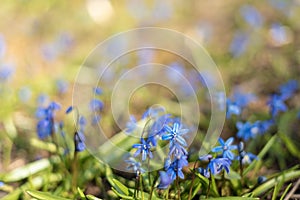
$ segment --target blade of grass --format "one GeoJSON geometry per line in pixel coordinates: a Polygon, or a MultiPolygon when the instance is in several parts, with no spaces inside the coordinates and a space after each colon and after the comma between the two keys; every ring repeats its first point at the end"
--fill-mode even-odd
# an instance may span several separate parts
{"type": "MultiPolygon", "coordinates": [[[[271,138],[260,152],[257,157],[260,159],[262,159],[264,156],[269,150],[276,141],[278,137],[276,136],[278,135],[275,135],[271,137],[271,138]]],[[[244,171],[243,176],[247,175],[247,173],[251,171],[255,166],[257,164],[258,160],[254,160],[244,171]]]]}

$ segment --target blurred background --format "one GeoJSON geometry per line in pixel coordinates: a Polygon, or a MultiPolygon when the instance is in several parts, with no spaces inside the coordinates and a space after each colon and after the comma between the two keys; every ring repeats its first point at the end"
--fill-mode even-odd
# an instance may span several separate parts
{"type": "MultiPolygon", "coordinates": [[[[46,99],[56,100],[61,103],[64,111],[71,103],[72,88],[77,72],[87,56],[100,42],[115,34],[134,28],[152,26],[173,29],[189,36],[203,45],[218,66],[223,78],[228,94],[237,87],[260,96],[262,101],[256,106],[265,105],[266,95],[272,92],[282,83],[290,79],[298,79],[300,75],[300,0],[289,0],[243,1],[233,0],[221,1],[217,0],[203,1],[192,0],[188,1],[170,0],[165,1],[157,0],[75,0],[71,2],[58,0],[47,1],[33,0],[2,0],[0,10],[0,99],[1,104],[0,115],[0,136],[4,139],[1,145],[1,155],[4,162],[0,166],[1,171],[4,165],[12,168],[25,162],[23,156],[28,156],[32,150],[24,138],[35,135],[35,124],[34,113],[37,106],[46,99]],[[12,138],[18,137],[13,144],[3,134],[7,134],[12,138]],[[7,155],[10,148],[19,149],[11,152],[16,155],[7,155]],[[4,157],[14,158],[12,162],[4,157]]],[[[147,53],[140,55],[142,59],[150,59],[147,53]]]]}

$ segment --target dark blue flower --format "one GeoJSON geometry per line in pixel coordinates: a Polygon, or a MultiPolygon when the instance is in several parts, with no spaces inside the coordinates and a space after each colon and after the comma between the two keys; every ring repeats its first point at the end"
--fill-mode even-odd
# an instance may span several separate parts
{"type": "Polygon", "coordinates": [[[97,87],[95,87],[94,90],[94,94],[97,95],[101,95],[103,92],[101,88],[97,87]]]}
{"type": "Polygon", "coordinates": [[[205,177],[208,178],[210,177],[210,173],[208,169],[206,168],[200,168],[202,167],[198,168],[198,172],[205,177]]]}
{"type": "Polygon", "coordinates": [[[134,153],[134,157],[138,156],[140,153],[142,156],[142,161],[145,161],[148,156],[150,160],[153,156],[151,150],[151,145],[148,143],[142,138],[141,139],[141,143],[139,144],[135,144],[131,147],[133,148],[137,148],[136,152],[134,153]]]}
{"type": "Polygon", "coordinates": [[[163,171],[161,171],[159,172],[160,176],[160,181],[158,186],[156,186],[160,189],[166,189],[168,188],[170,184],[172,184],[173,181],[169,175],[169,174],[163,171]]]}
{"type": "Polygon", "coordinates": [[[183,135],[187,133],[188,133],[189,130],[187,129],[181,129],[181,124],[176,122],[175,124],[174,122],[172,129],[169,125],[165,125],[164,128],[164,129],[166,132],[167,133],[162,136],[162,140],[169,140],[170,142],[170,147],[174,145],[176,143],[178,143],[183,146],[187,146],[187,144],[185,140],[182,136],[183,135]]]}
{"type": "Polygon", "coordinates": [[[230,151],[238,149],[236,145],[230,145],[233,143],[234,139],[235,138],[231,137],[225,142],[222,138],[218,138],[220,139],[218,140],[221,146],[214,147],[211,151],[216,153],[217,152],[222,152],[222,157],[225,158],[230,158],[228,159],[233,160],[234,158],[234,154],[230,151]]]}
{"type": "Polygon", "coordinates": [[[269,105],[271,116],[274,117],[278,115],[278,113],[282,111],[283,112],[287,111],[288,108],[287,107],[285,103],[284,104],[284,100],[280,95],[274,94],[270,97],[270,98],[268,102],[267,103],[268,107],[269,105]]]}
{"type": "Polygon", "coordinates": [[[226,169],[225,170],[228,174],[230,170],[231,160],[227,158],[217,158],[210,160],[210,161],[207,167],[213,175],[219,174],[222,170],[222,169],[226,169]]]}
{"type": "Polygon", "coordinates": [[[180,157],[175,158],[175,160],[168,166],[166,165],[167,168],[164,169],[166,169],[168,174],[171,178],[173,180],[175,180],[177,176],[181,178],[182,179],[184,179],[184,175],[182,171],[183,167],[188,165],[187,156],[182,156],[179,158],[180,157]]]}
{"type": "Polygon", "coordinates": [[[66,114],[70,114],[68,113],[72,112],[73,108],[73,106],[69,106],[65,112],[66,114]]]}
{"type": "Polygon", "coordinates": [[[279,87],[281,99],[284,100],[288,100],[286,99],[291,98],[298,89],[299,87],[297,80],[292,80],[288,81],[288,82],[284,84],[279,87]]]}
{"type": "Polygon", "coordinates": [[[261,184],[267,180],[268,179],[264,176],[259,176],[257,180],[258,184],[261,184]]]}
{"type": "Polygon", "coordinates": [[[83,133],[84,132],[79,131],[77,132],[75,132],[74,139],[75,147],[75,151],[78,152],[84,151],[86,147],[85,142],[85,137],[83,133]]]}
{"type": "Polygon", "coordinates": [[[48,107],[44,108],[38,108],[37,111],[36,115],[39,119],[37,126],[37,130],[38,136],[40,139],[43,139],[49,136],[54,133],[54,113],[55,111],[60,109],[60,105],[55,102],[51,102],[48,107]]]}
{"type": "Polygon", "coordinates": [[[53,122],[52,124],[51,120],[47,119],[43,119],[39,121],[37,125],[37,132],[38,136],[40,139],[44,139],[52,134],[53,128],[53,122]]]}

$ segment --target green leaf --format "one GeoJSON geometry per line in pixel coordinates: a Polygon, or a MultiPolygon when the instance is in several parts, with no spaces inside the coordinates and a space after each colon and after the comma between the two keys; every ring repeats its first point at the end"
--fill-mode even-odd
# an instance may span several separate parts
{"type": "Polygon", "coordinates": [[[60,197],[53,195],[49,193],[37,191],[31,190],[27,190],[26,192],[31,196],[40,200],[71,200],[69,199],[60,197]]]}
{"type": "Polygon", "coordinates": [[[224,197],[210,198],[207,199],[211,200],[259,200],[259,198],[245,197],[241,197],[229,196],[228,197],[224,197]]]}
{"type": "Polygon", "coordinates": [[[235,171],[231,169],[230,168],[230,172],[229,173],[225,173],[225,178],[231,180],[235,179],[240,180],[241,178],[240,174],[235,171]]]}
{"type": "Polygon", "coordinates": [[[7,183],[10,182],[14,182],[19,181],[23,179],[27,178],[32,175],[51,167],[53,162],[59,162],[59,158],[57,157],[53,157],[50,159],[44,159],[38,160],[34,162],[30,163],[26,165],[13,170],[1,176],[2,181],[7,183]]]}
{"type": "MultiPolygon", "coordinates": [[[[24,191],[31,189],[36,189],[36,190],[42,187],[42,186],[45,182],[45,177],[38,176],[33,178],[29,181],[17,188],[12,192],[0,199],[3,200],[8,200],[19,199],[20,196],[23,192],[24,191]]],[[[49,174],[47,180],[53,184],[54,184],[57,182],[62,180],[62,178],[61,174],[49,174]]]]}
{"type": "Polygon", "coordinates": [[[290,137],[288,137],[285,133],[281,132],[280,131],[279,136],[284,143],[290,153],[294,156],[298,158],[300,158],[300,151],[296,145],[294,143],[290,137]]]}
{"type": "Polygon", "coordinates": [[[133,199],[133,197],[132,196],[128,196],[121,193],[119,191],[112,187],[112,190],[120,197],[124,199],[133,199]]]}
{"type": "Polygon", "coordinates": [[[78,187],[77,186],[77,190],[81,198],[87,199],[86,198],[86,197],[82,190],[78,187]]]}
{"type": "Polygon", "coordinates": [[[92,195],[88,195],[86,196],[88,200],[103,200],[92,195]]]}
{"type": "MultiPolygon", "coordinates": [[[[272,178],[269,180],[263,183],[257,187],[251,192],[251,196],[258,196],[269,190],[273,187],[279,182],[283,181],[284,182],[291,181],[289,180],[295,179],[300,177],[300,170],[295,170],[297,171],[286,171],[282,172],[279,176],[272,178]]],[[[243,196],[247,196],[250,194],[248,193],[243,196]]]]}
{"type": "Polygon", "coordinates": [[[218,190],[215,179],[213,175],[211,175],[211,187],[210,191],[213,195],[214,196],[218,196],[219,198],[220,195],[218,191],[218,190]]]}
{"type": "Polygon", "coordinates": [[[283,200],[285,196],[293,184],[294,183],[290,183],[286,188],[281,197],[280,200],[283,200]]]}
{"type": "Polygon", "coordinates": [[[129,196],[130,193],[128,188],[119,181],[117,179],[113,179],[113,181],[115,184],[114,188],[120,193],[122,193],[127,196],[129,196]]]}
{"type": "Polygon", "coordinates": [[[243,175],[244,176],[254,168],[258,161],[262,159],[272,146],[273,146],[277,139],[277,135],[272,136],[271,138],[260,152],[257,157],[258,157],[258,160],[255,160],[244,170],[243,175]]]}

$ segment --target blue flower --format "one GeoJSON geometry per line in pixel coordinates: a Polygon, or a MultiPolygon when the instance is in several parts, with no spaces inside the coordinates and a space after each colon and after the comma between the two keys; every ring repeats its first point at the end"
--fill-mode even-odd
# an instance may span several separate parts
{"type": "Polygon", "coordinates": [[[68,82],[62,79],[58,79],[56,82],[56,88],[59,94],[65,94],[68,90],[68,86],[69,86],[68,82]]]}
{"type": "Polygon", "coordinates": [[[234,154],[230,151],[237,149],[237,146],[235,145],[231,145],[234,140],[233,136],[232,138],[231,136],[225,143],[222,138],[218,138],[220,139],[218,140],[221,146],[214,147],[212,150],[212,152],[216,153],[217,152],[222,152],[223,159],[224,158],[230,158],[228,159],[233,160],[234,158],[234,154]]]}
{"type": "Polygon", "coordinates": [[[291,98],[298,89],[299,87],[298,82],[295,80],[291,80],[286,83],[280,86],[279,90],[281,95],[280,95],[282,100],[288,100],[286,99],[291,98]]]}
{"type": "Polygon", "coordinates": [[[268,102],[267,103],[268,107],[269,105],[271,116],[274,117],[278,115],[278,113],[282,111],[283,112],[287,111],[288,108],[287,107],[285,103],[284,104],[284,100],[280,95],[274,94],[270,97],[270,98],[268,102]]]}
{"type": "Polygon", "coordinates": [[[128,170],[132,170],[138,175],[144,173],[145,171],[142,167],[141,163],[137,161],[132,157],[131,157],[127,160],[124,161],[128,164],[127,169],[128,170]]]}
{"type": "Polygon", "coordinates": [[[185,134],[190,130],[186,129],[181,129],[181,124],[176,122],[174,122],[172,129],[169,125],[165,125],[164,128],[164,129],[167,133],[162,136],[162,140],[169,140],[170,142],[170,147],[174,145],[176,143],[178,143],[183,146],[187,146],[185,139],[181,136],[185,134]]]}
{"type": "Polygon", "coordinates": [[[71,112],[72,112],[73,108],[73,106],[69,106],[66,110],[65,113],[68,114],[71,112]]]}
{"type": "Polygon", "coordinates": [[[3,82],[5,82],[9,80],[12,76],[15,70],[13,65],[11,64],[2,64],[4,65],[0,66],[0,83],[3,82]]]}
{"type": "Polygon", "coordinates": [[[153,145],[154,146],[158,145],[157,144],[157,139],[163,134],[165,130],[164,131],[164,126],[170,122],[170,115],[168,114],[164,114],[164,115],[157,117],[153,120],[155,121],[150,125],[148,132],[148,137],[147,141],[153,145]]]}
{"type": "Polygon", "coordinates": [[[136,152],[134,153],[134,157],[138,156],[140,153],[142,156],[142,161],[145,161],[148,155],[149,159],[153,158],[153,156],[151,150],[151,145],[148,143],[142,138],[141,139],[141,143],[139,144],[135,144],[131,147],[133,148],[137,148],[136,152]]]}
{"type": "Polygon", "coordinates": [[[160,182],[158,186],[156,186],[160,189],[167,189],[169,186],[173,181],[169,175],[169,174],[163,171],[161,171],[159,172],[160,176],[160,182]]]}
{"type": "Polygon", "coordinates": [[[249,5],[243,5],[240,10],[241,14],[246,22],[250,25],[256,28],[257,28],[261,27],[262,23],[263,20],[261,15],[258,10],[254,7],[249,5]]]}
{"type": "Polygon", "coordinates": [[[1,60],[4,56],[6,52],[6,43],[3,36],[1,34],[0,36],[0,58],[1,60]]]}
{"type": "Polygon", "coordinates": [[[92,111],[97,112],[101,111],[103,109],[104,105],[102,101],[98,99],[92,99],[90,103],[90,107],[92,111]]]}
{"type": "Polygon", "coordinates": [[[234,102],[233,102],[229,99],[227,99],[227,105],[226,118],[230,118],[232,114],[233,116],[233,114],[236,115],[240,115],[242,111],[242,108],[234,102]]]}
{"type": "Polygon", "coordinates": [[[228,174],[230,170],[231,160],[227,158],[217,158],[210,160],[210,161],[207,167],[213,175],[219,174],[222,170],[222,169],[226,169],[225,170],[228,174]]]}
{"type": "Polygon", "coordinates": [[[233,56],[234,57],[238,57],[242,55],[246,50],[249,44],[249,35],[243,32],[239,32],[241,31],[237,32],[236,32],[230,45],[229,51],[233,56]]]}
{"type": "Polygon", "coordinates": [[[208,169],[206,168],[200,168],[202,167],[198,168],[198,172],[205,177],[208,178],[210,177],[210,173],[208,169]]]}
{"type": "Polygon", "coordinates": [[[183,167],[188,165],[187,156],[182,156],[179,158],[180,157],[175,158],[175,159],[169,166],[165,165],[167,168],[166,168],[168,175],[172,178],[170,179],[175,180],[177,176],[181,178],[182,179],[184,179],[184,175],[182,171],[182,169],[183,167]]]}
{"type": "Polygon", "coordinates": [[[290,42],[289,36],[288,33],[288,29],[281,24],[279,23],[273,23],[271,27],[269,32],[271,37],[273,41],[275,46],[281,46],[286,44],[290,42]]]}
{"type": "Polygon", "coordinates": [[[129,120],[126,124],[126,127],[125,132],[128,133],[132,133],[137,127],[137,122],[134,116],[132,115],[130,115],[130,122],[129,120]]]}
{"type": "Polygon", "coordinates": [[[85,150],[86,147],[85,142],[85,138],[84,133],[86,124],[86,120],[85,117],[81,116],[79,116],[79,122],[78,120],[79,130],[75,132],[74,137],[75,150],[76,152],[80,152],[84,150],[85,150]]]}
{"type": "Polygon", "coordinates": [[[84,151],[86,147],[85,142],[85,137],[83,133],[84,132],[79,131],[77,132],[75,132],[74,139],[75,147],[75,151],[78,152],[84,151]]]}
{"type": "Polygon", "coordinates": [[[250,164],[253,160],[257,160],[258,158],[257,156],[249,152],[248,153],[244,151],[242,151],[238,157],[237,155],[237,160],[241,160],[242,162],[242,164],[250,164]]]}
{"type": "Polygon", "coordinates": [[[172,143],[174,144],[170,146],[170,150],[168,155],[170,156],[173,155],[176,157],[181,157],[188,154],[187,150],[182,146],[178,143],[172,143]]]}
{"type": "Polygon", "coordinates": [[[44,139],[52,134],[53,130],[53,122],[52,124],[51,120],[47,119],[43,119],[39,121],[37,125],[37,132],[38,136],[40,139],[44,139]]]}
{"type": "Polygon", "coordinates": [[[101,95],[103,92],[101,88],[97,87],[95,87],[94,90],[94,94],[97,95],[101,95]]]}
{"type": "Polygon", "coordinates": [[[41,107],[37,109],[37,113],[36,114],[39,119],[37,126],[37,133],[39,138],[42,139],[43,139],[49,136],[54,133],[54,113],[55,111],[60,109],[60,105],[55,102],[51,102],[48,107],[44,108],[41,108],[41,107]]]}
{"type": "Polygon", "coordinates": [[[262,184],[263,182],[267,181],[267,178],[264,176],[259,176],[257,180],[258,184],[262,184]]]}
{"type": "Polygon", "coordinates": [[[260,133],[262,134],[268,131],[271,126],[275,124],[273,123],[275,123],[273,119],[269,119],[271,120],[266,120],[258,122],[259,124],[260,133]]]}
{"type": "Polygon", "coordinates": [[[251,93],[243,93],[236,91],[235,91],[233,95],[233,98],[235,102],[239,107],[243,108],[247,106],[248,104],[256,99],[255,95],[251,93]]]}
{"type": "Polygon", "coordinates": [[[216,92],[218,93],[214,93],[213,98],[214,101],[218,106],[221,111],[224,111],[226,106],[226,96],[224,92],[216,92]]]}
{"type": "Polygon", "coordinates": [[[259,133],[261,133],[261,128],[260,130],[261,124],[258,122],[256,122],[252,124],[249,122],[241,123],[243,122],[238,122],[237,121],[236,126],[238,129],[237,137],[242,139],[246,141],[247,141],[251,138],[253,138],[259,133]]]}

